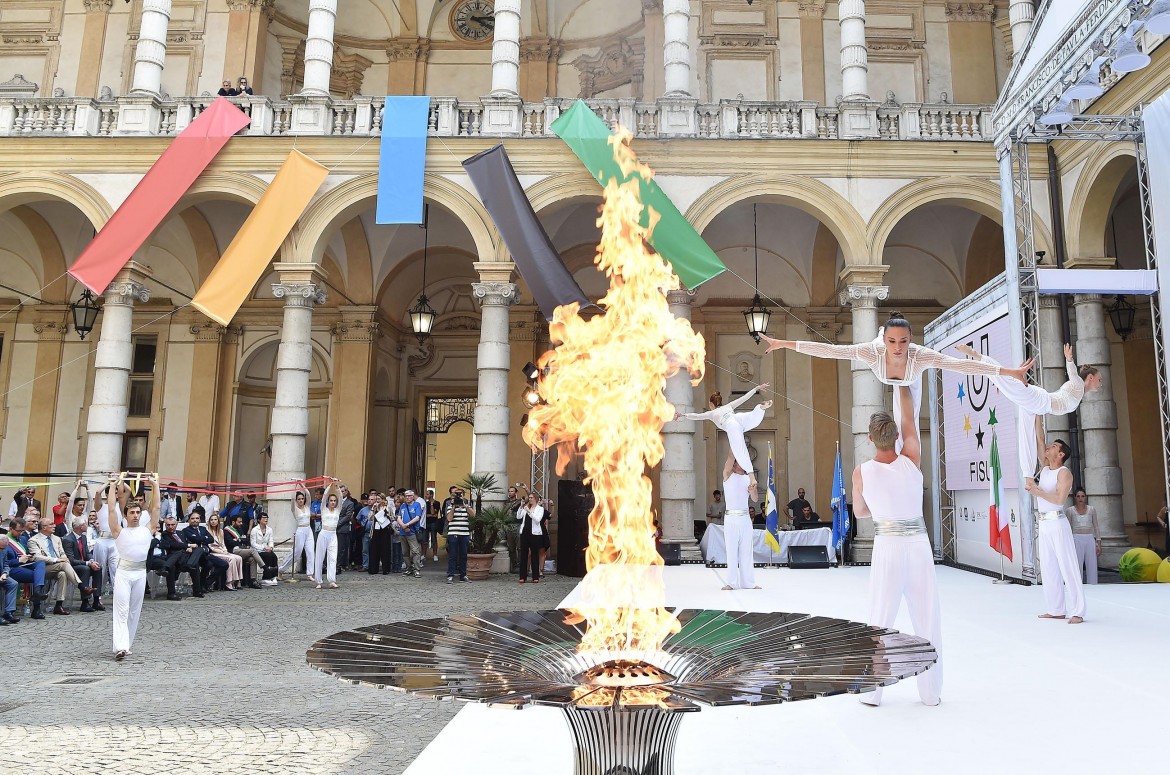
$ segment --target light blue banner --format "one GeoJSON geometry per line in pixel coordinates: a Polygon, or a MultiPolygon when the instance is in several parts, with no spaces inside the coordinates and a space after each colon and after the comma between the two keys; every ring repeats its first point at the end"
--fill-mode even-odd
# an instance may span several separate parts
{"type": "Polygon", "coordinates": [[[430,98],[426,96],[386,96],[383,114],[376,213],[376,224],[422,224],[424,211],[423,190],[430,98]]]}

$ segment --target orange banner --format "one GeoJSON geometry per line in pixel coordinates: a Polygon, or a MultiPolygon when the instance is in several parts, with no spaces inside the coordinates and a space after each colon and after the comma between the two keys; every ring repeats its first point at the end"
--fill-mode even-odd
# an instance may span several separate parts
{"type": "Polygon", "coordinates": [[[192,305],[223,326],[227,326],[265,272],[282,243],[328,174],[328,169],[294,149],[289,155],[267,190],[192,301],[192,305]]]}

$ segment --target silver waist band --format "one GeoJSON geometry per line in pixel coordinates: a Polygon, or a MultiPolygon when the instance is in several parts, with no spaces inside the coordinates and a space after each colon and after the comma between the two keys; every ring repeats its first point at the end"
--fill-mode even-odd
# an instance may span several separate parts
{"type": "Polygon", "coordinates": [[[750,516],[749,510],[735,510],[729,509],[725,511],[725,517],[740,516],[750,516]]]}
{"type": "Polygon", "coordinates": [[[146,561],[134,561],[124,558],[119,558],[118,565],[118,570],[134,571],[146,569],[146,561]]]}
{"type": "Polygon", "coordinates": [[[100,539],[112,539],[114,538],[111,532],[107,531],[100,531],[98,537],[100,539]]]}
{"type": "Polygon", "coordinates": [[[1059,511],[1037,511],[1039,521],[1044,521],[1057,520],[1064,517],[1063,513],[1059,511]]]}
{"type": "Polygon", "coordinates": [[[909,536],[925,534],[926,530],[923,518],[915,518],[906,520],[874,520],[875,536],[909,536]]]}

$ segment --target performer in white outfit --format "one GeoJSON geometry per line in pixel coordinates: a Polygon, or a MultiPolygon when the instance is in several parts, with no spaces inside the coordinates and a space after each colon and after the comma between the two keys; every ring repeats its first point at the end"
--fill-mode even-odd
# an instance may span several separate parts
{"type": "Polygon", "coordinates": [[[1098,584],[1098,570],[1097,559],[1101,552],[1101,537],[1095,507],[1087,503],[1087,493],[1081,486],[1074,491],[1074,505],[1065,509],[1065,515],[1070,524],[1077,556],[1078,568],[1084,571],[1085,584],[1098,584]]]}
{"type": "Polygon", "coordinates": [[[99,494],[101,505],[97,512],[98,530],[98,539],[94,544],[94,559],[100,565],[105,587],[113,591],[119,559],[119,554],[111,527],[112,523],[122,526],[124,509],[129,497],[129,489],[122,483],[115,484],[111,483],[99,494]],[[108,498],[111,488],[117,491],[116,499],[108,498]],[[109,517],[113,514],[113,520],[109,517]]]}
{"type": "MultiPolygon", "coordinates": [[[[110,525],[110,531],[117,545],[119,569],[114,585],[112,636],[114,656],[117,661],[123,660],[130,652],[139,621],[146,583],[146,563],[153,533],[157,531],[157,522],[135,501],[129,501],[125,508],[125,528],[115,519],[110,525]]],[[[123,489],[124,474],[118,478],[116,486],[108,489],[107,504],[109,511],[114,512],[118,506],[115,494],[123,489]]],[[[153,480],[156,489],[158,484],[156,475],[153,480]]]]}
{"type": "MultiPolygon", "coordinates": [[[[1028,369],[1023,367],[1012,369],[980,361],[954,358],[911,342],[912,332],[909,322],[898,312],[892,312],[876,340],[860,344],[843,345],[806,341],[780,340],[760,335],[770,345],[765,352],[786,348],[817,357],[858,361],[868,366],[881,382],[888,385],[907,387],[914,407],[914,418],[918,418],[921,404],[921,375],[926,369],[934,368],[974,375],[1011,377],[1023,383],[1028,369]]],[[[893,416],[900,433],[902,413],[900,406],[900,392],[894,390],[893,416]]]]}
{"type": "Polygon", "coordinates": [[[280,567],[281,575],[288,573],[291,577],[284,579],[288,582],[296,582],[296,564],[304,551],[306,559],[306,571],[308,580],[317,582],[317,567],[314,562],[316,556],[311,525],[310,493],[301,482],[301,488],[295,492],[291,507],[296,525],[293,552],[286,556],[280,567]]]}
{"type": "Polygon", "coordinates": [[[723,471],[724,487],[726,498],[726,509],[724,519],[727,565],[727,580],[722,590],[745,589],[759,589],[754,580],[753,532],[748,503],[748,477],[733,452],[729,452],[723,471]]]}
{"type": "Polygon", "coordinates": [[[764,401],[748,412],[738,413],[734,411],[758,391],[769,389],[768,382],[753,388],[740,397],[725,405],[718,393],[712,395],[709,402],[709,411],[700,413],[676,413],[675,419],[684,419],[696,421],[709,420],[726,433],[732,454],[742,470],[749,478],[749,485],[753,499],[759,500],[756,492],[757,482],[745,437],[746,432],[754,429],[761,423],[765,412],[772,404],[772,400],[764,401]]]}
{"type": "Polygon", "coordinates": [[[1039,523],[1038,550],[1046,610],[1040,617],[1046,619],[1068,619],[1069,625],[1082,623],[1086,609],[1080,570],[1071,527],[1065,515],[1065,506],[1073,481],[1072,472],[1063,464],[1071,452],[1067,443],[1058,438],[1046,447],[1042,417],[1036,417],[1035,428],[1038,452],[1045,465],[1036,481],[1025,477],[1024,486],[1035,500],[1039,523]]]}
{"type": "MultiPolygon", "coordinates": [[[[858,518],[873,518],[875,528],[870,577],[870,625],[892,628],[904,597],[915,636],[928,638],[939,655],[938,662],[917,678],[920,699],[929,707],[940,704],[943,673],[941,651],[941,619],[933,556],[922,515],[923,478],[920,467],[920,442],[913,404],[908,395],[900,396],[903,433],[901,454],[894,450],[899,435],[895,419],[884,411],[871,416],[869,436],[876,449],[874,458],[856,467],[853,473],[854,512],[858,518]]],[[[863,703],[876,706],[881,702],[882,692],[880,688],[861,697],[863,703]]],[[[895,387],[895,395],[908,389],[903,386],[895,387]]]]}
{"type": "Polygon", "coordinates": [[[335,478],[324,492],[321,503],[321,529],[316,541],[313,575],[317,580],[316,588],[321,589],[323,578],[328,584],[329,588],[334,589],[338,587],[336,583],[337,537],[336,531],[339,521],[340,509],[338,484],[335,478]],[[326,563],[324,577],[321,571],[322,562],[326,563]]]}
{"type": "MultiPolygon", "coordinates": [[[[1017,427],[1020,464],[1023,475],[1029,478],[1035,474],[1038,460],[1034,438],[1034,424],[1037,417],[1049,414],[1062,415],[1075,411],[1086,393],[1096,391],[1101,387],[1102,379],[1097,368],[1090,366],[1083,366],[1078,369],[1073,359],[1072,345],[1065,344],[1064,349],[1068,379],[1056,392],[1049,393],[1041,387],[999,377],[991,377],[992,381],[1019,410],[1017,427]]],[[[987,355],[982,355],[967,345],[957,345],[956,349],[974,359],[986,363],[998,365],[997,361],[987,355]]],[[[1034,362],[1031,358],[1020,367],[1030,369],[1034,362]]]]}

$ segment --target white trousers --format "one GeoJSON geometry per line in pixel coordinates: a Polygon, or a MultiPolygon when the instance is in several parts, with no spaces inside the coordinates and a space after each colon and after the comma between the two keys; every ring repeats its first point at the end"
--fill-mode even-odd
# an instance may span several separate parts
{"type": "Polygon", "coordinates": [[[324,578],[321,573],[321,565],[324,560],[326,572],[324,579],[330,583],[334,583],[336,579],[336,566],[338,546],[336,532],[323,529],[317,536],[314,562],[312,575],[320,581],[324,578]]]}
{"type": "MultiPolygon", "coordinates": [[[[1017,427],[1017,442],[1020,468],[1023,476],[1030,477],[1035,475],[1038,463],[1038,453],[1035,427],[1036,417],[1051,414],[1052,406],[1051,395],[1040,386],[1027,385],[1011,377],[990,377],[993,384],[1018,408],[1017,427]]],[[[997,361],[989,356],[983,355],[982,361],[997,365],[1001,365],[997,361]]]]}
{"type": "Polygon", "coordinates": [[[140,617],[146,582],[146,570],[121,570],[115,579],[113,597],[113,652],[129,651],[134,639],[140,617]]]}
{"type": "Polygon", "coordinates": [[[295,535],[293,552],[286,557],[279,569],[282,574],[291,570],[295,575],[296,562],[304,551],[306,558],[306,568],[309,576],[316,577],[315,566],[315,560],[316,554],[311,527],[306,526],[297,528],[295,535]]]}
{"type": "Polygon", "coordinates": [[[103,577],[103,587],[113,590],[116,574],[119,556],[114,538],[100,538],[95,541],[93,552],[95,561],[99,564],[103,577]]]}
{"type": "MultiPolygon", "coordinates": [[[[875,536],[872,553],[870,584],[870,624],[882,627],[893,627],[903,598],[906,602],[914,635],[928,639],[939,655],[938,662],[917,677],[919,695],[924,704],[935,705],[940,701],[943,676],[941,641],[941,617],[933,554],[928,536],[924,533],[910,536],[875,536]]],[[[862,703],[880,705],[882,693],[881,688],[862,696],[862,703]]]]}
{"type": "Polygon", "coordinates": [[[727,420],[725,430],[732,453],[740,467],[750,476],[754,469],[746,442],[745,433],[754,429],[762,422],[765,411],[761,405],[757,405],[754,409],[743,413],[735,413],[727,420]]]}
{"type": "Polygon", "coordinates": [[[747,513],[728,511],[725,515],[724,526],[728,572],[726,583],[734,589],[749,589],[755,586],[753,555],[753,529],[750,517],[747,513]]]}
{"type": "Polygon", "coordinates": [[[1081,570],[1071,528],[1066,518],[1062,517],[1057,519],[1039,521],[1039,543],[1038,552],[1042,575],[1042,585],[1047,613],[1053,616],[1077,616],[1084,617],[1086,608],[1081,577],[1081,570]]]}
{"type": "Polygon", "coordinates": [[[1077,556],[1078,568],[1084,571],[1084,579],[1086,584],[1098,584],[1098,569],[1095,537],[1089,534],[1078,534],[1074,533],[1073,538],[1077,556]]]}

